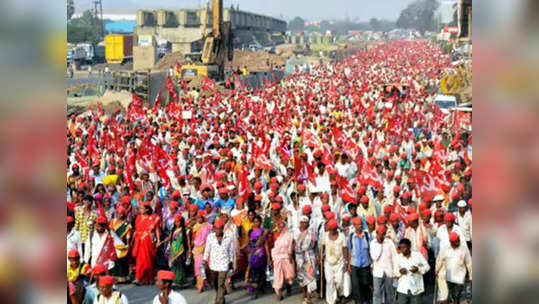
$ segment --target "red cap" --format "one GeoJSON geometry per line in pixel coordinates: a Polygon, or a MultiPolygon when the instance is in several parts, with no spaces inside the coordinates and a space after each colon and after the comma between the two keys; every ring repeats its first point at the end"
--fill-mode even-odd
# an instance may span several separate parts
{"type": "Polygon", "coordinates": [[[398,185],[394,186],[394,190],[393,188],[394,192],[400,192],[400,186],[399,187],[398,185]]]}
{"type": "Polygon", "coordinates": [[[404,198],[410,198],[411,196],[411,192],[410,191],[406,191],[402,196],[404,198]]]}
{"type": "Polygon", "coordinates": [[[192,211],[196,211],[198,210],[198,206],[196,204],[192,204],[189,206],[189,210],[192,211]]]}
{"type": "Polygon", "coordinates": [[[325,212],[330,211],[331,208],[329,204],[323,204],[322,207],[322,211],[325,212]]]}
{"type": "Polygon", "coordinates": [[[273,203],[272,206],[272,210],[279,210],[281,207],[282,206],[278,203],[273,203]]]}
{"type": "Polygon", "coordinates": [[[454,214],[452,213],[447,213],[446,215],[445,213],[444,220],[445,221],[455,221],[455,219],[456,219],[454,214]]]}
{"type": "Polygon", "coordinates": [[[101,224],[107,224],[108,221],[106,217],[102,216],[99,216],[96,221],[96,223],[101,224]]]}
{"type": "Polygon", "coordinates": [[[367,196],[363,195],[361,198],[361,203],[367,203],[369,202],[369,198],[367,196]]]}
{"type": "Polygon", "coordinates": [[[407,210],[406,208],[406,213],[409,214],[415,213],[416,211],[416,209],[412,206],[408,206],[407,210]]]}
{"type": "Polygon", "coordinates": [[[96,264],[91,270],[92,273],[95,274],[105,274],[107,272],[108,268],[103,264],[96,264]]]}
{"type": "Polygon", "coordinates": [[[409,222],[416,220],[418,220],[419,217],[417,213],[412,213],[410,214],[406,217],[406,221],[409,222]]]}
{"type": "Polygon", "coordinates": [[[459,183],[456,188],[456,189],[458,192],[462,192],[464,189],[464,188],[463,184],[459,183]]]}
{"type": "Polygon", "coordinates": [[[297,189],[298,187],[298,190],[305,190],[306,188],[307,187],[303,184],[299,184],[301,185],[298,185],[297,189]]]}
{"type": "Polygon", "coordinates": [[[218,193],[221,194],[226,194],[228,193],[228,189],[224,187],[220,188],[219,187],[218,193]]]}
{"type": "Polygon", "coordinates": [[[323,192],[321,196],[323,198],[329,198],[329,193],[325,192],[323,192]]]}
{"type": "Polygon", "coordinates": [[[80,258],[80,255],[77,249],[73,249],[68,252],[68,258],[80,258]]]}
{"type": "Polygon", "coordinates": [[[175,276],[175,274],[171,271],[161,270],[157,272],[157,278],[163,280],[167,280],[171,281],[174,280],[175,276]]]}
{"type": "Polygon", "coordinates": [[[459,240],[459,236],[458,233],[454,232],[451,232],[449,236],[449,240],[450,242],[454,242],[458,240],[459,240]]]}
{"type": "Polygon", "coordinates": [[[364,194],[366,191],[366,187],[362,185],[362,186],[359,187],[358,192],[360,194],[364,194]]]}
{"type": "Polygon", "coordinates": [[[386,217],[383,215],[379,215],[381,216],[378,216],[377,220],[378,224],[385,224],[387,221],[386,217]]]}
{"type": "Polygon", "coordinates": [[[375,216],[368,216],[366,219],[367,224],[371,224],[369,225],[375,224],[376,220],[374,217],[375,216]]]}
{"type": "Polygon", "coordinates": [[[179,207],[179,203],[177,201],[173,201],[170,203],[170,207],[174,208],[178,208],[179,207]]]}
{"type": "Polygon", "coordinates": [[[71,216],[67,216],[67,223],[71,223],[74,222],[74,218],[71,216]]]}
{"type": "Polygon", "coordinates": [[[262,188],[262,183],[259,181],[257,181],[254,185],[255,190],[258,190],[262,188]]]}
{"type": "Polygon", "coordinates": [[[131,202],[131,198],[128,196],[123,196],[121,199],[121,203],[124,204],[129,204],[131,202]]]}
{"type": "Polygon", "coordinates": [[[390,205],[386,205],[383,210],[384,210],[384,213],[391,213],[393,211],[393,207],[390,205]]]}
{"type": "Polygon", "coordinates": [[[442,184],[442,185],[441,187],[444,192],[449,192],[451,188],[450,186],[446,184],[442,184]]]}
{"type": "Polygon", "coordinates": [[[422,203],[420,204],[419,205],[419,210],[421,211],[427,209],[427,205],[426,203],[422,203]]]}
{"type": "Polygon", "coordinates": [[[359,217],[354,217],[352,220],[352,224],[354,225],[358,225],[362,224],[362,219],[359,217]]]}
{"type": "Polygon", "coordinates": [[[270,189],[274,191],[278,189],[279,187],[280,186],[276,183],[273,183],[270,185],[270,189]]]}
{"type": "Polygon", "coordinates": [[[218,217],[215,221],[213,226],[216,228],[222,228],[224,225],[223,221],[219,218],[218,217]]]}
{"type": "Polygon", "coordinates": [[[175,214],[174,216],[174,220],[175,222],[180,221],[180,220],[182,217],[182,215],[180,214],[175,214]]]}
{"type": "Polygon", "coordinates": [[[276,196],[275,199],[277,202],[282,202],[283,200],[282,196],[278,195],[280,196],[276,196]]]}
{"type": "Polygon", "coordinates": [[[336,220],[334,219],[330,219],[327,225],[328,230],[329,229],[336,229],[338,225],[336,220]]]}
{"type": "Polygon", "coordinates": [[[425,216],[431,215],[431,210],[429,209],[424,209],[426,210],[422,210],[421,213],[424,217],[425,216]]]}
{"type": "Polygon", "coordinates": [[[351,219],[350,214],[347,214],[343,216],[342,220],[347,222],[351,219]]]}
{"type": "Polygon", "coordinates": [[[384,225],[380,225],[376,227],[376,231],[378,234],[382,234],[386,232],[387,230],[386,226],[384,225]]]}
{"type": "Polygon", "coordinates": [[[126,213],[126,208],[125,208],[121,206],[120,205],[117,209],[118,214],[120,214],[125,215],[126,213]]]}
{"type": "Polygon", "coordinates": [[[305,205],[305,207],[304,205],[302,209],[303,213],[304,214],[310,214],[312,212],[312,208],[311,205],[305,205]]]}
{"type": "Polygon", "coordinates": [[[389,218],[389,221],[392,222],[398,220],[399,220],[399,215],[395,213],[392,213],[389,218]]]}
{"type": "Polygon", "coordinates": [[[260,195],[255,195],[255,201],[262,201],[262,196],[260,195]]]}
{"type": "Polygon", "coordinates": [[[181,196],[181,195],[180,191],[176,190],[174,192],[173,190],[172,197],[176,199],[176,198],[180,198],[181,196]]]}
{"type": "Polygon", "coordinates": [[[468,205],[471,206],[472,206],[472,199],[471,197],[468,201],[468,205]]]}
{"type": "Polygon", "coordinates": [[[204,217],[206,214],[207,213],[203,210],[199,210],[197,213],[198,216],[204,217]]]}
{"type": "Polygon", "coordinates": [[[99,285],[110,285],[114,284],[114,277],[112,276],[107,275],[105,276],[101,276],[99,279],[99,285]]]}

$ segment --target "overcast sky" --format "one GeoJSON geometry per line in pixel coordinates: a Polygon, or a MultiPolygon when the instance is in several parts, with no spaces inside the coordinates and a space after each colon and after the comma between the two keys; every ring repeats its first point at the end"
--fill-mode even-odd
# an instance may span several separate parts
{"type": "MultiPolygon", "coordinates": [[[[353,20],[366,21],[373,17],[394,20],[398,18],[401,10],[415,0],[224,0],[224,6],[229,8],[232,3],[235,7],[239,3],[240,10],[244,10],[248,11],[285,19],[290,19],[297,16],[312,20],[327,19],[344,19],[347,17],[353,20]]],[[[206,0],[102,0],[103,4],[103,12],[106,14],[135,13],[137,9],[155,9],[164,8],[169,9],[196,8],[205,4],[206,0]]],[[[76,14],[93,7],[92,0],[74,0],[75,4],[76,14]]]]}

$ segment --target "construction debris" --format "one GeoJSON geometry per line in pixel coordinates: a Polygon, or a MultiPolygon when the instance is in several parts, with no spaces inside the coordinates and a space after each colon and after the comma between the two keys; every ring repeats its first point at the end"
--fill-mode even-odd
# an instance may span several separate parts
{"type": "Polygon", "coordinates": [[[185,57],[181,52],[177,51],[178,52],[173,52],[165,54],[156,64],[153,69],[160,70],[167,69],[172,66],[173,67],[174,67],[176,63],[184,64],[186,61],[185,57]]]}
{"type": "Polygon", "coordinates": [[[281,66],[285,64],[286,58],[275,54],[271,54],[267,52],[263,51],[246,51],[234,50],[234,57],[232,61],[228,63],[226,68],[230,67],[235,70],[239,67],[241,69],[246,66],[249,72],[261,72],[266,71],[272,66],[281,66]]]}

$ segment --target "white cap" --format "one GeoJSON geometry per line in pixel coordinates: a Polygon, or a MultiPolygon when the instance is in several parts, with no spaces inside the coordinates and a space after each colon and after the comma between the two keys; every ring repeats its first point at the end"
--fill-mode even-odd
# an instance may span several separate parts
{"type": "Polygon", "coordinates": [[[443,201],[444,199],[445,198],[441,195],[437,195],[432,199],[433,203],[435,201],[443,201]]]}
{"type": "Polygon", "coordinates": [[[460,200],[459,202],[458,200],[457,206],[462,208],[467,206],[467,204],[464,200],[460,200]]]}
{"type": "Polygon", "coordinates": [[[302,222],[308,222],[310,221],[309,217],[308,217],[304,215],[302,215],[301,217],[300,215],[299,221],[302,222]]]}

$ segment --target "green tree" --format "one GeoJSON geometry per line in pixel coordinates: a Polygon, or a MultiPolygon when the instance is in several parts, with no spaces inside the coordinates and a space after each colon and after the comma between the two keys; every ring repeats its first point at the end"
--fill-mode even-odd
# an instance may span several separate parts
{"type": "Polygon", "coordinates": [[[439,8],[439,3],[435,0],[417,0],[417,1],[410,3],[406,9],[402,10],[396,24],[398,28],[415,29],[423,33],[429,30],[434,30],[434,26],[435,22],[433,22],[434,12],[439,8]]]}
{"type": "Polygon", "coordinates": [[[288,29],[291,31],[303,31],[305,28],[305,20],[300,17],[296,16],[295,18],[290,21],[288,25],[288,29]]]}
{"type": "Polygon", "coordinates": [[[381,30],[381,25],[380,21],[376,18],[371,18],[369,21],[369,25],[373,31],[377,31],[381,30]]]}
{"type": "Polygon", "coordinates": [[[88,10],[83,12],[82,16],[78,18],[73,18],[67,21],[67,38],[68,42],[73,43],[87,42],[92,43],[97,43],[101,40],[95,33],[94,27],[95,19],[91,11],[88,10]]]}
{"type": "Polygon", "coordinates": [[[70,20],[72,17],[75,11],[74,4],[73,0],[67,0],[67,20],[70,20]]]}

